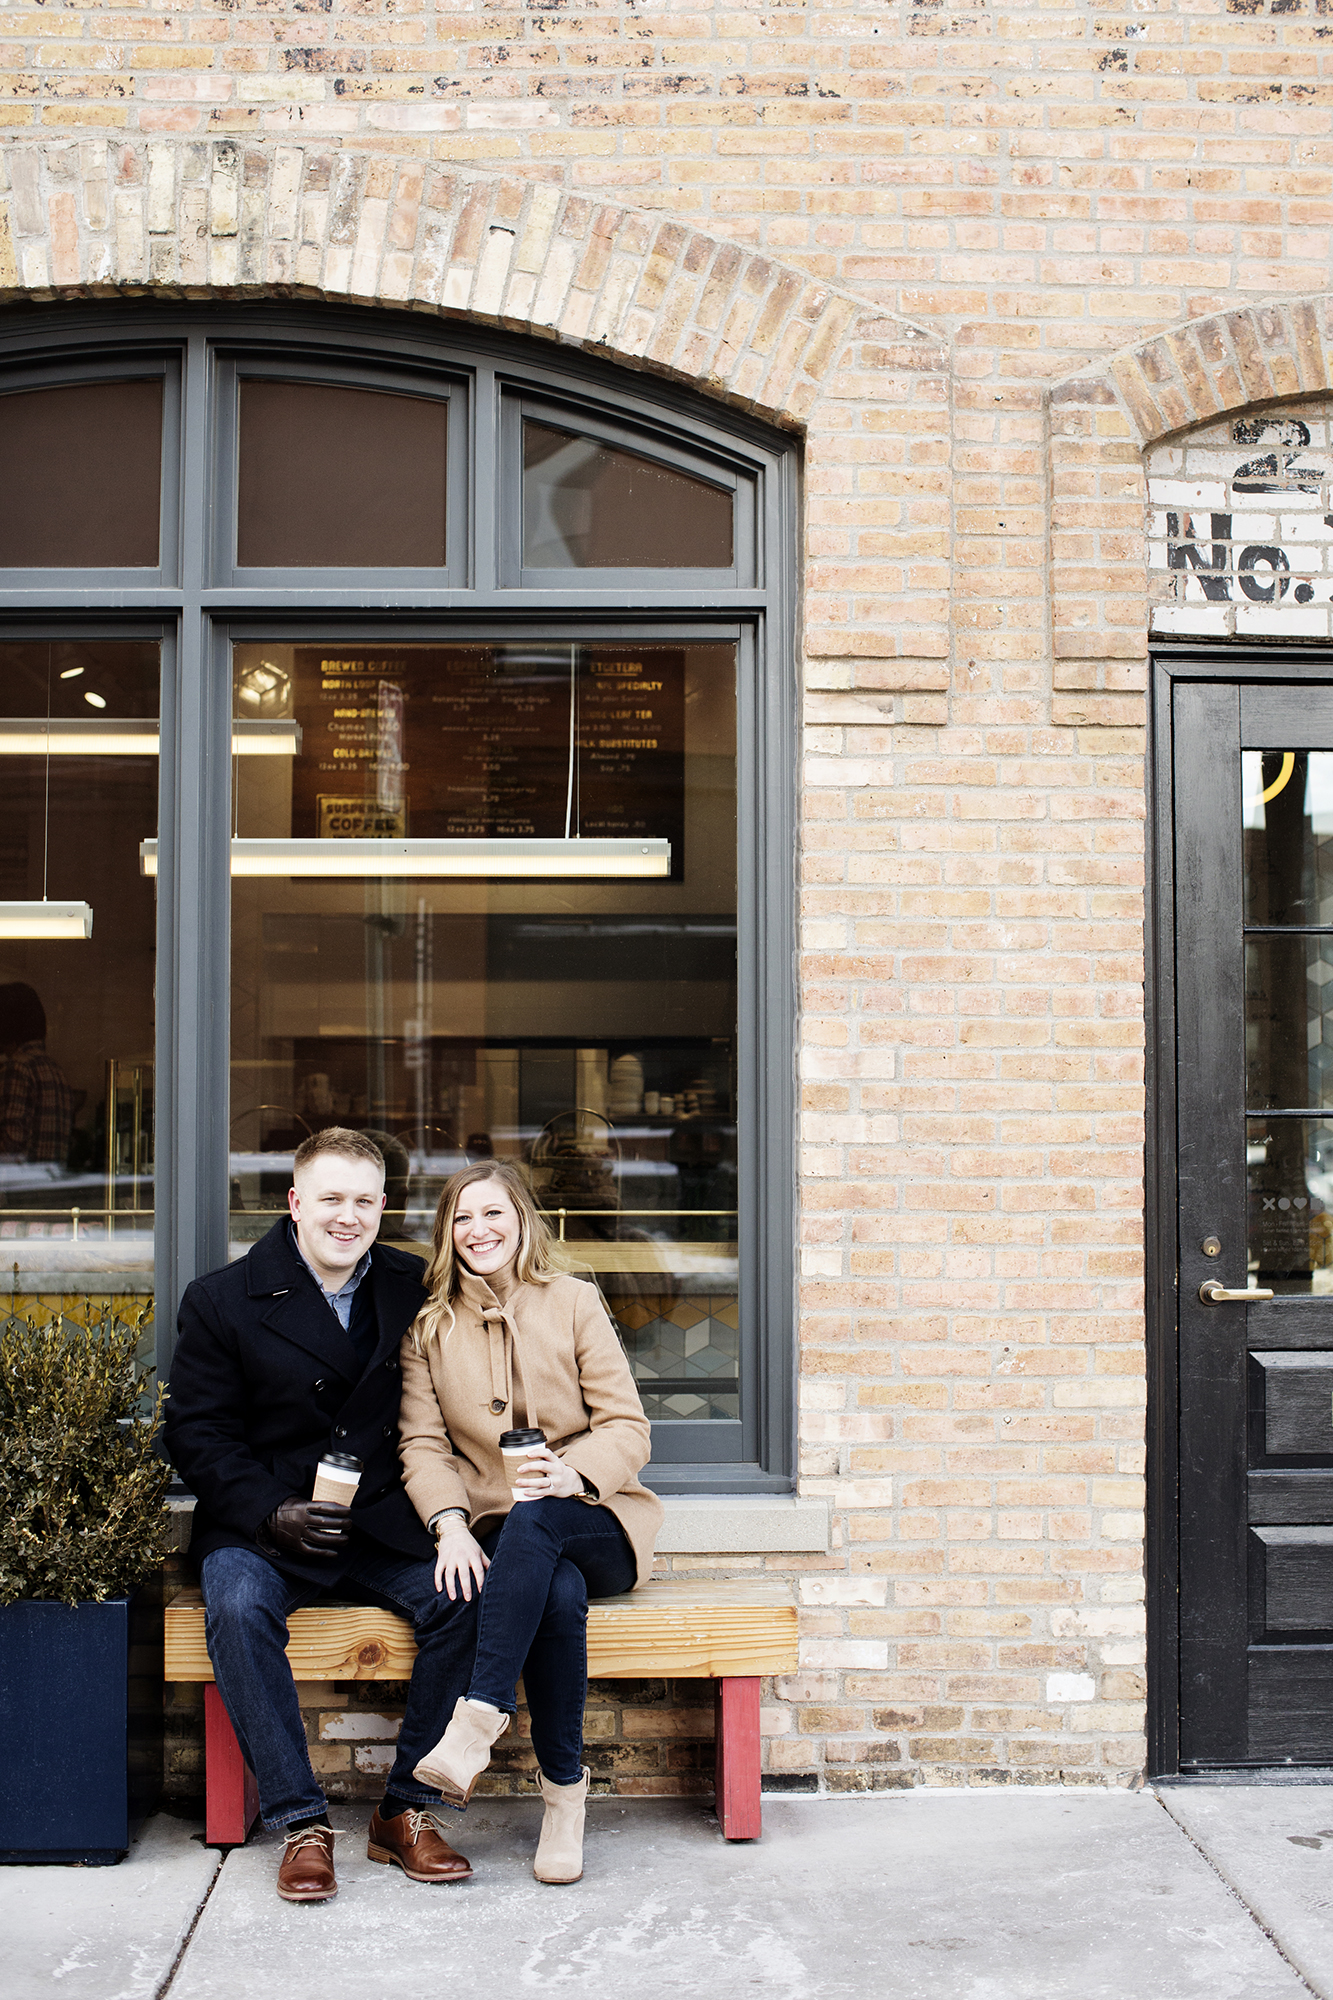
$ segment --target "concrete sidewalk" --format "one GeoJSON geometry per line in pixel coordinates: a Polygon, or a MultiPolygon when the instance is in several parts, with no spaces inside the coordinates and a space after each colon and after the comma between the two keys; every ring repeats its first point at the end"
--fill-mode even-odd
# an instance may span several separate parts
{"type": "Polygon", "coordinates": [[[1183,1788],[1141,1793],[924,1791],[854,1800],[766,1799],[763,1841],[728,1847],[701,1802],[597,1802],[590,1810],[584,1882],[561,1890],[535,1884],[530,1871],[541,1807],[535,1800],[481,1803],[449,1829],[475,1866],[471,1884],[425,1888],[365,1859],[365,1810],[336,1807],[340,1896],[328,1906],[288,1907],[273,1892],[278,1840],[264,1835],[224,1858],[203,1848],[199,1826],[161,1815],[118,1869],[0,1869],[1,1976],[9,2000],[396,2000],[409,1991],[558,1988],[607,2000],[666,2000],[760,1989],[786,2000],[854,2000],[882,1993],[906,2000],[1201,2000],[1333,2000],[1333,1788],[1183,1788]]]}

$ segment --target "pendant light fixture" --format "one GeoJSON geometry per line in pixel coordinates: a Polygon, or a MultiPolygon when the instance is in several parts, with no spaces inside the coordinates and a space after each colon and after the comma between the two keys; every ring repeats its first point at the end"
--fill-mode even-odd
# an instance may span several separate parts
{"type": "Polygon", "coordinates": [[[48,940],[92,937],[93,910],[86,902],[50,901],[48,894],[49,866],[51,723],[51,648],[48,644],[47,697],[47,716],[44,733],[39,722],[28,746],[30,752],[38,734],[44,734],[45,746],[43,852],[43,891],[41,900],[0,902],[0,938],[48,940]]]}

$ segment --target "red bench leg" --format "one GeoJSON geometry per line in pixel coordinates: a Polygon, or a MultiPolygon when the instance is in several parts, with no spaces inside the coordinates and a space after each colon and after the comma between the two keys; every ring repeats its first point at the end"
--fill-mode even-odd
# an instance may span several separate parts
{"type": "Polygon", "coordinates": [[[715,1682],[716,1813],[724,1837],[729,1840],[755,1839],[761,1835],[760,1717],[760,1680],[756,1677],[728,1677],[715,1682]]]}
{"type": "Polygon", "coordinates": [[[205,1844],[212,1846],[243,1844],[259,1812],[257,1787],[253,1774],[245,1762],[234,1731],[215,1683],[205,1684],[206,1813],[205,1844]]]}

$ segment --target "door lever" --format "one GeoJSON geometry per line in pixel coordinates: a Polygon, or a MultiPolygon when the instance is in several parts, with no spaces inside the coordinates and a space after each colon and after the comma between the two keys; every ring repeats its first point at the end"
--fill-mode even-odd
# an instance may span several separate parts
{"type": "Polygon", "coordinates": [[[1229,1289],[1216,1280],[1209,1280],[1200,1285],[1198,1294],[1201,1301],[1207,1304],[1215,1304],[1236,1302],[1243,1303],[1270,1300],[1275,1296],[1271,1289],[1229,1289]]]}

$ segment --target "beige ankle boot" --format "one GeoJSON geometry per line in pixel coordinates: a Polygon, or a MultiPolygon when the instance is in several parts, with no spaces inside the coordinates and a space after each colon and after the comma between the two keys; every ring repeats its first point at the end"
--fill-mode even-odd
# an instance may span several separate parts
{"type": "Polygon", "coordinates": [[[446,1797],[466,1803],[478,1778],[489,1765],[491,1747],[510,1725],[508,1713],[477,1707],[460,1696],[444,1736],[417,1764],[413,1773],[420,1783],[437,1787],[446,1797]]]}
{"type": "Polygon", "coordinates": [[[537,1781],[545,1803],[545,1812],[533,1868],[535,1879],[550,1884],[576,1883],[583,1874],[582,1851],[586,1801],[590,1777],[589,1769],[585,1766],[580,1782],[565,1786],[554,1785],[539,1771],[537,1781]]]}

